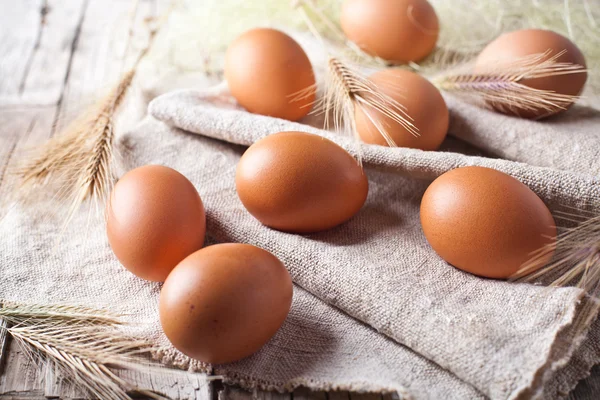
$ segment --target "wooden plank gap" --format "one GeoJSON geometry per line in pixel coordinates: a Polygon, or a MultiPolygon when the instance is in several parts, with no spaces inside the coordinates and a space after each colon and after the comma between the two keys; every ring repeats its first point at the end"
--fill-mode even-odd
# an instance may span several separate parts
{"type": "Polygon", "coordinates": [[[74,35],[70,47],[70,52],[66,70],[63,81],[59,98],[57,102],[57,108],[51,130],[51,138],[55,133],[56,128],[61,111],[70,74],[76,49],[85,19],[86,11],[90,0],[84,0],[81,9],[74,35]]]}
{"type": "Polygon", "coordinates": [[[47,0],[43,0],[42,4],[40,8],[40,15],[37,33],[32,51],[31,52],[25,65],[24,70],[19,86],[18,91],[19,95],[22,95],[25,89],[26,82],[33,63],[33,61],[40,47],[40,45],[45,26],[46,16],[48,12],[48,5],[47,0]]]}

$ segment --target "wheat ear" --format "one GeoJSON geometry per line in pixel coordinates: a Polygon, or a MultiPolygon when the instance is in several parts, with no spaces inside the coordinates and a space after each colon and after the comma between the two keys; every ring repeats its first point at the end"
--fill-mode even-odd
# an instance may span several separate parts
{"type": "Polygon", "coordinates": [[[19,324],[31,319],[48,319],[81,321],[92,324],[96,323],[108,325],[117,325],[121,323],[120,319],[120,315],[114,313],[107,309],[93,308],[78,305],[60,304],[54,304],[50,305],[19,303],[7,301],[0,301],[0,318],[12,324],[19,324]]]}
{"type": "Polygon", "coordinates": [[[126,97],[132,86],[140,63],[148,53],[160,28],[167,19],[171,7],[158,26],[150,30],[148,42],[138,55],[131,69],[124,73],[108,95],[98,101],[59,133],[26,156],[25,161],[13,171],[21,181],[17,191],[24,194],[22,198],[27,198],[32,191],[38,188],[49,186],[57,190],[57,197],[69,203],[65,220],[65,227],[84,202],[89,199],[104,204],[110,192],[114,179],[114,157],[115,121],[122,110],[126,97]]]}
{"type": "Polygon", "coordinates": [[[325,129],[333,128],[338,131],[342,131],[360,141],[355,122],[355,112],[358,107],[372,122],[381,136],[385,139],[389,146],[395,147],[396,143],[387,131],[387,127],[378,120],[378,114],[388,117],[406,129],[411,135],[419,136],[418,128],[413,124],[413,119],[402,104],[383,93],[378,86],[348,64],[335,57],[331,57],[328,61],[324,96],[318,100],[316,110],[325,114],[325,129]]]}
{"type": "MultiPolygon", "coordinates": [[[[585,295],[577,317],[572,324],[572,333],[573,341],[569,346],[576,346],[595,320],[600,310],[600,216],[595,216],[584,220],[577,225],[562,232],[555,243],[547,245],[534,254],[530,260],[521,267],[511,279],[513,281],[535,283],[541,280],[550,280],[550,287],[563,287],[573,285],[583,290],[585,295]],[[541,262],[554,254],[554,261],[542,268],[538,269],[541,262]]],[[[558,212],[557,217],[576,222],[581,219],[581,214],[575,214],[567,212],[558,212]]]]}
{"type": "Polygon", "coordinates": [[[159,367],[151,363],[143,355],[150,354],[151,346],[146,342],[135,339],[124,333],[119,316],[107,310],[68,305],[40,305],[5,302],[0,309],[0,318],[9,322],[8,332],[34,361],[39,362],[51,361],[56,368],[71,382],[101,399],[127,400],[131,399],[128,393],[135,392],[154,399],[164,399],[165,397],[150,390],[136,387],[117,376],[111,369],[124,369],[148,372],[159,367]]]}
{"type": "MultiPolygon", "coordinates": [[[[418,128],[414,124],[405,107],[397,101],[383,93],[377,85],[362,75],[359,71],[337,57],[330,56],[327,63],[323,96],[318,99],[315,105],[314,113],[323,113],[325,117],[325,129],[333,128],[355,138],[357,145],[358,162],[362,165],[362,160],[360,148],[360,138],[357,131],[355,119],[355,111],[358,107],[370,120],[382,136],[390,146],[397,146],[385,127],[379,120],[377,114],[385,116],[404,127],[409,133],[415,136],[419,136],[418,128]]],[[[304,8],[298,7],[310,31],[321,43],[325,47],[323,38],[304,8]]],[[[298,92],[291,100],[294,101],[303,98],[316,89],[311,87],[298,92]]],[[[299,4],[304,6],[313,5],[312,1],[306,0],[299,0],[299,4]]]]}
{"type": "Polygon", "coordinates": [[[547,90],[534,89],[524,84],[525,80],[554,76],[583,73],[587,71],[585,67],[575,64],[557,61],[566,51],[559,52],[553,55],[549,52],[529,56],[508,64],[494,65],[490,64],[478,66],[477,71],[461,71],[464,67],[441,75],[431,80],[439,89],[463,95],[472,100],[483,100],[480,104],[503,111],[511,111],[526,110],[533,111],[541,109],[551,113],[565,109],[580,97],[578,96],[562,94],[547,90]]]}

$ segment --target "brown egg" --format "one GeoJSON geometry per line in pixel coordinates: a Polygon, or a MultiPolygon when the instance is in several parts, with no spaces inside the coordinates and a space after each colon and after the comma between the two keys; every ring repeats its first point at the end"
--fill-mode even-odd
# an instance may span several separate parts
{"type": "Polygon", "coordinates": [[[332,141],[319,136],[301,132],[281,132],[267,137],[253,144],[242,157],[237,167],[236,178],[236,188],[241,201],[248,211],[263,224],[272,228],[284,231],[302,233],[316,232],[328,229],[345,222],[358,212],[366,200],[368,189],[368,181],[361,167],[351,155],[332,141]]]}
{"type": "MultiPolygon", "coordinates": [[[[481,52],[476,61],[476,70],[482,71],[488,66],[497,67],[519,61],[525,57],[544,53],[548,51],[550,56],[557,54],[562,51],[567,52],[558,58],[557,62],[569,63],[586,67],[586,62],[584,56],[574,43],[567,38],[552,31],[536,29],[526,29],[503,34],[493,41],[481,52]]],[[[587,72],[559,75],[524,80],[520,83],[535,89],[552,91],[561,94],[576,96],[581,93],[587,78],[587,72]]],[[[550,112],[546,109],[542,108],[531,110],[515,107],[511,109],[501,109],[496,107],[499,111],[520,116],[526,118],[541,118],[558,113],[561,109],[556,109],[550,112]]]]}
{"type": "Polygon", "coordinates": [[[386,69],[375,73],[369,79],[376,84],[380,91],[406,107],[406,112],[414,119],[413,124],[419,129],[419,136],[415,136],[398,123],[379,112],[371,110],[368,116],[362,107],[355,107],[355,118],[357,131],[362,140],[366,143],[376,144],[387,146],[388,144],[377,128],[372,119],[385,129],[397,146],[427,150],[437,150],[445,138],[448,130],[449,120],[449,113],[445,102],[437,88],[426,79],[415,73],[406,70],[396,69],[386,69]]]}
{"type": "Polygon", "coordinates": [[[434,8],[425,0],[346,0],[343,5],[341,16],[341,25],[345,35],[367,53],[392,62],[405,63],[412,61],[419,61],[431,53],[435,47],[439,32],[439,23],[434,8]]]}
{"type": "Polygon", "coordinates": [[[308,114],[315,99],[315,78],[311,64],[306,54],[297,42],[284,33],[273,29],[261,28],[248,31],[236,39],[228,48],[225,63],[225,78],[232,94],[240,104],[250,112],[294,121],[298,120],[308,114]],[[302,96],[298,96],[300,92],[305,90],[302,96]]]}
{"type": "MultiPolygon", "coordinates": [[[[492,169],[480,167],[464,167],[447,172],[436,179],[426,191],[422,199],[420,215],[423,230],[428,241],[435,251],[447,262],[460,269],[482,277],[497,278],[506,278],[512,275],[533,258],[533,253],[547,245],[556,242],[556,229],[554,220],[548,209],[539,197],[524,184],[506,174],[492,169]]],[[[532,267],[541,267],[549,261],[551,255],[538,260],[532,267]]]]}
{"type": "Polygon", "coordinates": [[[218,244],[203,249],[194,253],[181,262],[168,277],[161,291],[159,307],[160,319],[164,332],[174,346],[189,357],[208,363],[219,364],[237,361],[258,351],[278,330],[286,318],[291,306],[293,288],[290,275],[282,263],[272,254],[262,249],[246,244],[218,244]]]}
{"type": "Polygon", "coordinates": [[[156,165],[149,165],[134,169],[123,176],[116,184],[111,194],[107,212],[107,232],[109,243],[120,262],[130,271],[141,278],[153,281],[164,281],[173,268],[186,257],[203,246],[205,232],[205,212],[200,196],[190,181],[180,173],[168,167],[156,165]]]}

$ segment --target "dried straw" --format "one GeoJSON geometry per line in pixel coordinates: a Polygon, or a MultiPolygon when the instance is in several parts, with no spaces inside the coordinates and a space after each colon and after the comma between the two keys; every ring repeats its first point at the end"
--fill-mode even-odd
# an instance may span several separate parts
{"type": "Polygon", "coordinates": [[[397,146],[387,131],[387,127],[377,119],[381,116],[386,116],[406,129],[411,135],[419,136],[418,128],[414,125],[412,119],[404,106],[394,99],[388,96],[374,83],[348,64],[335,57],[331,57],[328,62],[328,72],[326,80],[324,96],[318,101],[316,109],[325,112],[325,129],[331,128],[347,132],[359,140],[355,122],[355,111],[358,107],[372,122],[389,146],[397,146]]]}
{"type": "Polygon", "coordinates": [[[26,154],[25,160],[12,171],[21,180],[17,191],[20,195],[19,201],[26,201],[39,187],[50,187],[56,191],[56,197],[68,204],[65,222],[65,227],[86,200],[94,200],[97,210],[102,210],[114,182],[114,158],[115,122],[124,108],[125,100],[133,84],[140,63],[147,55],[160,28],[167,19],[168,12],[157,26],[150,29],[148,43],[140,52],[131,68],[122,75],[118,83],[110,90],[109,94],[98,101],[58,134],[39,147],[26,154]]]}
{"type": "Polygon", "coordinates": [[[567,229],[560,234],[556,243],[549,244],[532,255],[531,259],[521,267],[511,279],[512,281],[534,283],[546,283],[550,280],[549,287],[556,287],[574,286],[582,289],[584,295],[577,318],[573,322],[570,339],[566,344],[572,351],[579,346],[600,311],[600,216],[596,216],[586,219],[585,213],[576,210],[575,212],[558,212],[556,217],[573,222],[580,222],[575,227],[567,229]],[[540,261],[548,258],[554,254],[554,261],[540,269],[540,261]]]}
{"type": "Polygon", "coordinates": [[[532,88],[526,85],[526,80],[560,75],[584,73],[588,70],[584,67],[576,64],[556,61],[566,52],[562,51],[552,55],[548,52],[525,57],[508,64],[496,65],[478,65],[476,71],[462,68],[436,76],[432,81],[439,89],[464,96],[468,100],[476,102],[484,106],[506,112],[518,113],[522,110],[530,111],[543,110],[548,113],[554,113],[565,109],[579,98],[578,96],[563,94],[548,90],[543,90],[532,88]]]}
{"type": "MultiPolygon", "coordinates": [[[[597,44],[600,39],[600,8],[592,6],[595,0],[566,1],[512,0],[474,2],[470,0],[430,0],[440,20],[441,29],[437,47],[431,56],[411,67],[429,75],[445,71],[451,66],[470,60],[486,45],[503,32],[527,28],[549,29],[565,35],[575,42],[585,55],[590,72],[587,88],[589,92],[600,93],[600,48],[597,44]]],[[[249,2],[245,0],[205,0],[201,2],[188,2],[187,7],[174,15],[174,24],[169,33],[171,40],[163,42],[169,46],[154,53],[162,64],[174,64],[191,69],[203,69],[209,57],[211,70],[222,69],[222,57],[218,56],[234,38],[246,30],[258,26],[268,26],[296,29],[304,27],[304,16],[298,12],[298,4],[307,10],[320,34],[339,46],[350,46],[349,51],[360,56],[361,63],[371,63],[364,53],[342,35],[339,22],[343,0],[263,0],[259,2],[249,2]],[[206,23],[198,24],[199,19],[206,23]]]]}
{"type": "MultiPolygon", "coordinates": [[[[325,114],[324,128],[342,132],[356,139],[358,160],[362,164],[360,148],[360,140],[355,121],[355,112],[358,107],[365,114],[390,146],[397,146],[387,131],[387,127],[377,118],[384,115],[404,127],[411,135],[419,136],[418,129],[404,106],[394,99],[384,93],[377,85],[362,74],[358,68],[352,67],[350,62],[343,61],[341,56],[330,56],[327,61],[323,96],[316,101],[315,112],[325,114]]],[[[325,19],[325,16],[315,11],[316,8],[311,0],[298,0],[296,5],[310,31],[320,42],[325,43],[321,33],[305,8],[307,7],[320,18],[325,19]]],[[[299,92],[292,101],[302,98],[316,88],[312,87],[299,92]]]]}
{"type": "Polygon", "coordinates": [[[63,304],[54,304],[50,305],[36,304],[18,303],[6,301],[0,302],[0,318],[5,320],[13,324],[19,324],[32,319],[49,319],[81,321],[92,324],[98,323],[108,325],[116,325],[120,324],[120,315],[114,313],[106,309],[85,307],[86,306],[63,304]]]}

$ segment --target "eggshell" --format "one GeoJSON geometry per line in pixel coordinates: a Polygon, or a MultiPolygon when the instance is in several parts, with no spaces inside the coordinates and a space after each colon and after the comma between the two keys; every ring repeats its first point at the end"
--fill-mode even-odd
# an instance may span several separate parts
{"type": "MultiPolygon", "coordinates": [[[[550,212],[540,198],[524,184],[506,174],[492,169],[480,167],[464,167],[453,170],[442,175],[433,182],[426,191],[422,200],[420,214],[423,231],[432,248],[447,262],[460,269],[483,277],[496,278],[507,278],[517,272],[523,264],[531,260],[534,252],[556,241],[556,229],[554,220],[550,212]]],[[[548,255],[533,266],[539,268],[546,264],[552,256],[548,255]]]]}
{"type": "MultiPolygon", "coordinates": [[[[569,63],[586,67],[586,62],[584,56],[577,46],[567,38],[557,33],[551,31],[538,29],[524,29],[503,34],[485,47],[478,57],[476,63],[476,70],[485,70],[486,65],[496,67],[512,63],[525,57],[544,53],[548,51],[550,56],[563,51],[567,52],[558,58],[557,62],[569,63]]],[[[559,75],[523,80],[520,83],[535,89],[551,91],[562,94],[576,96],[582,92],[587,78],[587,72],[559,75]]],[[[521,108],[503,111],[526,118],[541,118],[558,113],[560,109],[552,112],[542,108],[535,110],[525,110],[521,108]]]]}
{"type": "Polygon", "coordinates": [[[334,227],[346,221],[356,214],[365,202],[368,191],[368,181],[361,167],[352,156],[336,144],[329,140],[316,135],[300,132],[281,132],[267,137],[255,143],[248,149],[239,162],[236,173],[236,186],[239,197],[246,209],[256,218],[265,225],[283,231],[302,233],[321,231],[334,227]]]}
{"type": "Polygon", "coordinates": [[[202,247],[205,235],[205,212],[200,196],[190,181],[180,173],[168,167],[156,165],[149,165],[134,169],[123,176],[116,184],[111,194],[107,212],[107,232],[109,243],[120,262],[130,271],[139,277],[153,281],[164,281],[173,268],[187,256],[202,247]]]}
{"type": "Polygon", "coordinates": [[[250,112],[295,121],[301,119],[310,111],[315,98],[315,78],[311,64],[306,54],[297,42],[284,33],[274,29],[260,28],[248,31],[236,39],[229,47],[226,54],[225,67],[225,78],[232,94],[240,104],[250,112]],[[296,98],[302,90],[308,90],[300,98],[296,98]]]}
{"type": "Polygon", "coordinates": [[[419,136],[415,136],[398,123],[379,112],[371,109],[367,115],[364,108],[355,107],[355,118],[357,131],[363,142],[388,146],[387,142],[378,130],[372,119],[385,129],[397,146],[429,150],[437,150],[445,138],[448,130],[449,120],[449,113],[445,102],[437,88],[426,79],[415,73],[406,70],[396,69],[386,69],[375,73],[369,78],[377,87],[379,91],[404,106],[409,116],[413,118],[413,124],[419,129],[419,136]]]}
{"type": "Polygon", "coordinates": [[[346,0],[343,5],[341,16],[341,26],[348,39],[355,43],[368,54],[396,63],[406,63],[412,61],[419,61],[431,53],[435,47],[439,32],[439,23],[434,8],[425,0],[346,0]]]}
{"type": "Polygon", "coordinates": [[[185,259],[174,269],[165,282],[161,291],[159,305],[160,320],[165,334],[176,348],[190,357],[204,362],[218,364],[232,362],[248,356],[260,349],[278,330],[286,318],[292,302],[292,281],[284,265],[272,254],[262,249],[246,244],[221,244],[208,247],[194,253],[185,259]]]}

